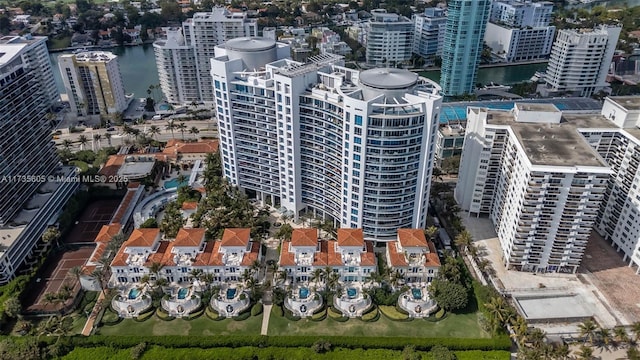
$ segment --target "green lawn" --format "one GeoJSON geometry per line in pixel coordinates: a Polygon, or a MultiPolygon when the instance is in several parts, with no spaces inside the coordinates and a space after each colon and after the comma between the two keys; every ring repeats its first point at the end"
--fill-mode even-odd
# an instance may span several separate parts
{"type": "Polygon", "coordinates": [[[71,46],[71,37],[64,37],[60,39],[56,38],[52,38],[48,41],[50,41],[49,46],[50,49],[57,49],[69,47],[71,46]]]}
{"type": "Polygon", "coordinates": [[[351,336],[356,337],[360,336],[385,337],[433,337],[468,338],[490,338],[489,334],[483,331],[478,324],[478,313],[464,314],[448,314],[447,318],[438,322],[431,322],[421,319],[406,322],[389,320],[383,314],[376,322],[364,322],[358,319],[350,319],[346,322],[339,322],[329,318],[319,322],[303,319],[296,322],[290,321],[273,313],[272,312],[269,323],[268,335],[302,335],[351,336]]]}
{"type": "Polygon", "coordinates": [[[179,319],[168,321],[161,320],[154,315],[144,322],[142,322],[126,319],[115,325],[111,326],[103,326],[99,328],[97,334],[104,335],[121,335],[125,336],[132,335],[227,335],[231,334],[254,335],[259,335],[262,321],[262,316],[250,317],[246,320],[242,321],[236,321],[229,319],[218,321],[211,320],[205,315],[190,321],[179,319]]]}

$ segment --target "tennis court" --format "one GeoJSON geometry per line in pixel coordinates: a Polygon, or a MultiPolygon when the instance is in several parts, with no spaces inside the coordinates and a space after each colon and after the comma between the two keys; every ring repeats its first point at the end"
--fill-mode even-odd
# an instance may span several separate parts
{"type": "Polygon", "coordinates": [[[93,242],[99,232],[102,226],[109,224],[109,223],[121,200],[101,200],[93,202],[87,206],[68,235],[61,241],[66,244],[89,243],[93,242]]]}

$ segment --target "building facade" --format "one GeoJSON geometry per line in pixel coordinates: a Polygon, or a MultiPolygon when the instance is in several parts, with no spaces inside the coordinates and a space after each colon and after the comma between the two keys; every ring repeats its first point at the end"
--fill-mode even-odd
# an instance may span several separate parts
{"type": "Polygon", "coordinates": [[[413,36],[413,24],[411,20],[398,14],[388,13],[383,9],[371,10],[371,17],[366,24],[366,62],[370,65],[384,67],[389,66],[393,67],[397,64],[402,63],[411,59],[413,36]]]}
{"type": "Polygon", "coordinates": [[[436,8],[426,8],[422,14],[414,14],[412,18],[414,24],[413,43],[413,53],[423,57],[429,57],[440,56],[442,53],[443,42],[447,19],[444,9],[436,8]]]}
{"type": "Polygon", "coordinates": [[[111,116],[124,111],[128,105],[120,71],[117,56],[109,52],[91,51],[77,54],[67,54],[59,56],[59,67],[66,92],[69,98],[70,116],[96,116],[100,117],[111,116]]]}
{"type": "Polygon", "coordinates": [[[391,268],[398,271],[405,276],[405,281],[410,284],[417,283],[428,283],[437,277],[441,265],[440,260],[433,242],[427,240],[423,229],[398,229],[397,234],[397,240],[386,243],[386,259],[391,268]]]}
{"type": "Polygon", "coordinates": [[[376,69],[360,72],[340,66],[342,58],[325,54],[313,58],[307,63],[294,62],[285,58],[274,41],[261,39],[237,39],[227,43],[212,61],[212,67],[220,135],[220,142],[225,178],[259,199],[289,210],[296,217],[305,212],[327,219],[333,219],[338,227],[362,228],[367,239],[393,239],[398,227],[422,227],[425,222],[434,152],[433,142],[437,128],[441,98],[438,85],[411,72],[397,69],[376,69]],[[260,69],[254,72],[242,71],[248,68],[260,69]]]}
{"type": "Polygon", "coordinates": [[[283,243],[279,262],[280,268],[287,273],[287,278],[295,282],[307,282],[320,279],[313,279],[313,272],[318,269],[324,270],[330,268],[340,275],[340,282],[363,282],[371,276],[377,269],[377,263],[372,242],[364,240],[362,229],[338,229],[337,240],[318,240],[318,229],[294,229],[292,234],[291,241],[283,243]]]}
{"type": "Polygon", "coordinates": [[[553,2],[524,2],[513,0],[493,1],[491,12],[484,39],[491,48],[493,54],[507,62],[534,60],[544,58],[550,54],[555,32],[555,26],[549,26],[553,9],[553,2]]]}
{"type": "Polygon", "coordinates": [[[154,49],[162,91],[168,101],[175,103],[188,104],[194,101],[212,104],[214,100],[210,72],[210,59],[214,57],[214,50],[216,46],[236,37],[258,36],[257,21],[248,19],[245,12],[235,12],[222,7],[214,7],[211,12],[198,12],[184,22],[181,29],[172,29],[167,32],[167,39],[157,41],[154,45],[154,49]]]}
{"type": "Polygon", "coordinates": [[[584,139],[580,132],[583,127],[599,126],[607,122],[599,115],[566,115],[550,104],[526,104],[516,103],[512,111],[490,110],[483,108],[469,108],[465,142],[461,159],[459,181],[455,190],[455,197],[462,209],[477,216],[488,216],[494,225],[502,248],[505,265],[509,269],[538,272],[561,272],[574,273],[579,266],[606,189],[611,172],[605,161],[584,139]]]}
{"type": "Polygon", "coordinates": [[[448,10],[442,55],[441,81],[442,91],[445,96],[455,96],[473,93],[476,81],[478,67],[482,50],[484,35],[491,5],[491,0],[453,0],[447,2],[448,10]]]}
{"type": "Polygon", "coordinates": [[[544,96],[548,96],[569,93],[580,96],[589,96],[608,87],[606,79],[622,27],[604,25],[594,29],[584,29],[576,30],[568,29],[560,30],[554,43],[544,79],[546,84],[538,87],[538,91],[544,96]]]}

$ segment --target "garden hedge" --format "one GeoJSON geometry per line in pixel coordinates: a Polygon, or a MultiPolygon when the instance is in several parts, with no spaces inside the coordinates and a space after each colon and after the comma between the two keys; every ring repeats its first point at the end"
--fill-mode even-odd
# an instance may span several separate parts
{"type": "Polygon", "coordinates": [[[224,316],[220,316],[218,312],[213,309],[209,306],[207,306],[205,311],[206,315],[206,316],[215,321],[223,320],[225,318],[224,316]]]}
{"type": "Polygon", "coordinates": [[[285,307],[284,310],[284,314],[285,318],[291,321],[297,321],[301,319],[301,317],[293,314],[292,311],[291,311],[285,307]]]}
{"type": "Polygon", "coordinates": [[[254,304],[251,310],[251,315],[253,316],[257,316],[263,313],[263,304],[258,302],[259,303],[254,304]]]}
{"type": "Polygon", "coordinates": [[[110,309],[107,309],[104,313],[101,320],[101,323],[109,326],[118,324],[122,319],[117,313],[110,309]]]}
{"type": "Polygon", "coordinates": [[[398,321],[409,321],[411,320],[407,314],[405,314],[398,312],[396,308],[392,306],[379,305],[378,307],[381,313],[386,317],[391,320],[398,321]]]}
{"type": "Polygon", "coordinates": [[[327,310],[325,309],[321,309],[321,311],[317,312],[312,315],[310,319],[313,321],[321,321],[327,318],[327,310]]]}
{"type": "Polygon", "coordinates": [[[284,312],[282,307],[278,305],[274,305],[272,308],[272,315],[278,315],[276,316],[282,317],[284,316],[284,312]]]}
{"type": "Polygon", "coordinates": [[[156,316],[160,319],[164,321],[170,321],[175,319],[175,317],[171,316],[161,307],[159,307],[156,311],[156,316]]]}
{"type": "Polygon", "coordinates": [[[146,321],[148,319],[152,316],[153,316],[155,312],[153,307],[151,307],[147,310],[146,310],[138,315],[138,316],[134,318],[135,321],[140,322],[146,321]]]}
{"type": "MultiPolygon", "coordinates": [[[[174,348],[207,348],[252,346],[265,347],[269,346],[278,347],[310,347],[318,340],[318,336],[271,336],[249,335],[203,336],[177,336],[173,335],[159,336],[117,336],[95,335],[90,337],[78,336],[70,337],[69,342],[71,347],[84,347],[107,346],[115,348],[130,348],[146,341],[149,346],[156,345],[174,348]]],[[[440,345],[456,351],[475,350],[487,351],[492,350],[509,350],[511,346],[511,340],[505,335],[492,338],[471,339],[467,338],[424,338],[402,337],[363,337],[323,336],[323,338],[335,347],[373,349],[389,349],[402,350],[406,346],[413,345],[418,350],[428,350],[435,345],[440,345]]],[[[54,342],[56,337],[40,339],[44,342],[54,342]]]]}
{"type": "Polygon", "coordinates": [[[234,317],[232,317],[233,320],[238,321],[242,321],[247,319],[251,316],[251,312],[250,311],[246,311],[234,317]]]}
{"type": "Polygon", "coordinates": [[[364,314],[361,318],[362,321],[369,322],[373,322],[378,320],[380,316],[378,308],[374,306],[374,307],[371,308],[371,310],[364,314]]]}
{"type": "Polygon", "coordinates": [[[200,317],[205,311],[206,310],[204,306],[203,307],[201,303],[201,306],[190,313],[188,316],[182,318],[185,320],[192,320],[200,317]]]}

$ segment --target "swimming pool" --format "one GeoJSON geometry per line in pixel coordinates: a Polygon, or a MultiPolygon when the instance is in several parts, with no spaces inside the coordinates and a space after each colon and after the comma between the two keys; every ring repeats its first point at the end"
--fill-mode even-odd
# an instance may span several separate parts
{"type": "Polygon", "coordinates": [[[299,290],[299,298],[302,299],[306,299],[309,295],[309,289],[305,287],[301,287],[299,290]]]}
{"type": "Polygon", "coordinates": [[[169,180],[164,183],[164,188],[167,189],[171,189],[188,185],[188,181],[187,183],[186,181],[181,183],[175,178],[173,179],[169,180]]]}
{"type": "Polygon", "coordinates": [[[169,110],[171,109],[171,105],[167,104],[160,104],[158,107],[159,110],[165,110],[163,111],[169,110]]]}
{"type": "Polygon", "coordinates": [[[232,288],[228,288],[226,292],[226,298],[229,300],[233,299],[235,297],[237,290],[238,289],[232,288]]]}
{"type": "Polygon", "coordinates": [[[180,301],[181,300],[185,299],[189,291],[187,288],[180,288],[178,291],[177,297],[180,301]]]}
{"type": "Polygon", "coordinates": [[[128,295],[128,299],[132,300],[137,298],[140,294],[140,290],[136,288],[133,288],[129,290],[128,295]]]}
{"type": "Polygon", "coordinates": [[[416,300],[421,300],[422,298],[422,290],[418,288],[412,288],[411,290],[413,298],[416,300]]]}
{"type": "Polygon", "coordinates": [[[347,288],[347,296],[351,299],[355,298],[357,294],[357,289],[353,288],[347,288]]]}

